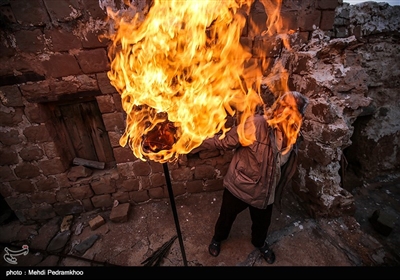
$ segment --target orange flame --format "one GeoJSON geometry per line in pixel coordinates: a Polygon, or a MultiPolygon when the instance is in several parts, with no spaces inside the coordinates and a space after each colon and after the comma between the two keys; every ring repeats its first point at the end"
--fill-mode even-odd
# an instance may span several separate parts
{"type": "Polygon", "coordinates": [[[278,127],[286,135],[287,141],[286,145],[283,147],[284,149],[282,152],[283,155],[290,151],[291,147],[296,141],[299,134],[303,119],[301,113],[299,112],[298,105],[293,95],[284,93],[273,105],[266,113],[267,117],[267,121],[269,125],[273,127],[278,127]]]}
{"type": "MultiPolygon", "coordinates": [[[[261,66],[245,67],[253,56],[241,46],[240,37],[247,18],[242,14],[244,9],[251,6],[253,0],[205,0],[197,1],[175,0],[155,0],[145,16],[139,12],[132,16],[122,11],[114,12],[107,7],[108,16],[114,21],[114,29],[110,37],[112,41],[109,51],[111,66],[108,76],[112,84],[120,94],[123,108],[127,115],[125,132],[119,141],[121,146],[128,144],[137,158],[165,162],[176,159],[179,154],[185,154],[201,144],[203,140],[222,131],[222,138],[229,129],[225,125],[228,115],[237,117],[239,138],[243,146],[254,142],[254,135],[244,130],[244,121],[255,112],[257,106],[263,103],[258,91],[261,79],[261,66]]],[[[272,24],[276,27],[271,31],[278,32],[280,2],[278,5],[266,5],[268,12],[274,15],[272,24]]]]}

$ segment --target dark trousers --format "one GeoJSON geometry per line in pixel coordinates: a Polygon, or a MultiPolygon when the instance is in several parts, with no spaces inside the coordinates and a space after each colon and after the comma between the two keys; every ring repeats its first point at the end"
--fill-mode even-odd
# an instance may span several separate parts
{"type": "Polygon", "coordinates": [[[228,238],[231,228],[238,214],[244,210],[248,207],[249,209],[252,222],[251,233],[251,240],[252,244],[256,247],[260,247],[264,245],[265,240],[267,236],[267,232],[271,222],[273,204],[268,205],[266,209],[259,209],[252,206],[248,204],[237,198],[233,195],[225,188],[223,193],[223,197],[219,216],[215,226],[215,231],[213,237],[215,241],[220,242],[228,238]]]}

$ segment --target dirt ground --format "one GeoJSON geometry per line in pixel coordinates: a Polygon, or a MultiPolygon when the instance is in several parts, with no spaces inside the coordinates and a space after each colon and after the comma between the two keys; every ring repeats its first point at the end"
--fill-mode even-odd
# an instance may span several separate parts
{"type": "MultiPolygon", "coordinates": [[[[118,223],[109,220],[110,211],[94,211],[75,216],[72,221],[67,234],[59,240],[59,252],[49,252],[49,244],[56,234],[60,234],[61,218],[55,218],[43,225],[22,225],[17,219],[0,226],[0,251],[4,253],[6,247],[14,250],[21,249],[24,244],[29,245],[29,254],[16,256],[19,264],[8,264],[3,257],[0,264],[4,274],[9,269],[20,269],[25,272],[32,268],[83,269],[86,275],[95,274],[123,277],[139,272],[143,277],[141,268],[152,266],[145,272],[148,277],[163,268],[170,268],[165,273],[173,273],[175,279],[188,273],[190,278],[210,277],[206,268],[221,269],[226,278],[235,278],[240,276],[248,278],[261,278],[271,272],[298,277],[307,272],[307,278],[314,278],[305,268],[315,268],[325,275],[337,278],[338,268],[353,268],[360,279],[393,277],[400,272],[400,228],[399,224],[400,206],[400,183],[391,182],[371,185],[354,191],[356,210],[354,216],[313,219],[309,217],[291,192],[286,192],[281,213],[275,208],[272,222],[267,240],[276,255],[276,262],[271,265],[265,262],[250,241],[251,222],[248,211],[244,211],[237,217],[228,239],[222,243],[221,252],[217,258],[208,254],[208,248],[218,214],[223,191],[193,194],[175,198],[179,228],[174,220],[171,202],[167,199],[131,207],[127,221],[118,223]],[[394,220],[393,227],[389,235],[385,236],[374,228],[369,220],[375,210],[379,210],[394,220]],[[99,215],[106,220],[105,224],[94,230],[90,228],[89,221],[99,215]],[[152,262],[146,260],[169,242],[172,244],[157,258],[152,262]],[[84,245],[83,249],[77,250],[79,244],[84,245]]],[[[168,277],[162,271],[162,278],[168,277]]]]}

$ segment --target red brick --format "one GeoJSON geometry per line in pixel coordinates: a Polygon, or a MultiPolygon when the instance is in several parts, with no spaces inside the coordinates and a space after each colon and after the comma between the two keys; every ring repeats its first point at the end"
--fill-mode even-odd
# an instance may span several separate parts
{"type": "Polygon", "coordinates": [[[85,40],[82,41],[82,44],[84,48],[90,49],[97,48],[106,47],[109,45],[110,41],[109,39],[104,37],[104,33],[103,31],[95,30],[93,31],[89,31],[85,36],[85,40]]]}
{"type": "Polygon", "coordinates": [[[12,210],[23,209],[29,208],[32,207],[32,203],[29,200],[25,195],[20,195],[17,197],[9,197],[5,198],[6,201],[12,210]]]}
{"type": "Polygon", "coordinates": [[[0,165],[9,165],[16,164],[20,161],[19,160],[17,153],[15,151],[8,149],[4,149],[0,150],[0,165]]]}
{"type": "Polygon", "coordinates": [[[187,191],[190,193],[196,193],[204,191],[204,189],[203,180],[196,180],[188,182],[187,183],[186,188],[187,186],[187,191]]]}
{"type": "Polygon", "coordinates": [[[92,203],[95,208],[101,208],[103,207],[108,208],[112,206],[113,205],[113,201],[110,194],[105,194],[101,195],[97,195],[91,198],[92,203]]]}
{"type": "Polygon", "coordinates": [[[164,177],[164,175],[160,173],[157,173],[150,176],[151,184],[153,187],[157,187],[161,186],[166,185],[165,175],[164,177]]]}
{"type": "Polygon", "coordinates": [[[38,146],[28,145],[28,146],[22,149],[21,150],[19,153],[20,156],[23,160],[28,161],[38,160],[42,159],[44,153],[43,152],[38,146]]]}
{"type": "Polygon", "coordinates": [[[135,191],[139,190],[139,185],[140,187],[139,180],[140,179],[125,179],[127,180],[123,180],[123,181],[120,188],[125,191],[135,191]]]}
{"type": "Polygon", "coordinates": [[[13,111],[9,112],[1,112],[0,110],[0,126],[15,126],[19,124],[22,121],[23,109],[18,107],[13,111]]]}
{"type": "Polygon", "coordinates": [[[97,0],[86,0],[82,2],[85,8],[85,12],[86,11],[89,13],[92,18],[97,19],[105,19],[107,15],[106,11],[102,9],[101,8],[99,5],[99,1],[97,0]]]}
{"type": "Polygon", "coordinates": [[[31,31],[29,30],[22,30],[15,33],[15,36],[18,49],[23,52],[33,53],[37,53],[42,52],[45,46],[44,41],[44,37],[40,29],[36,29],[31,31]]]}
{"type": "Polygon", "coordinates": [[[131,200],[137,203],[148,201],[150,198],[147,190],[143,190],[141,191],[134,191],[129,193],[129,195],[131,200]]]}
{"type": "Polygon", "coordinates": [[[103,95],[99,96],[96,96],[97,103],[101,113],[110,113],[115,111],[115,107],[112,95],[103,95]]]}
{"type": "Polygon", "coordinates": [[[23,106],[22,97],[21,93],[18,87],[19,86],[3,86],[5,87],[0,87],[0,96],[2,96],[1,102],[2,100],[3,105],[10,107],[12,107],[23,106]]]}
{"type": "Polygon", "coordinates": [[[211,179],[215,178],[215,167],[210,165],[200,165],[194,168],[194,179],[211,179]]]}
{"type": "Polygon", "coordinates": [[[66,163],[66,158],[56,158],[47,160],[39,161],[38,164],[44,175],[53,175],[65,172],[68,168],[69,167],[67,161],[66,163]]]}
{"type": "Polygon", "coordinates": [[[49,40],[50,38],[50,44],[49,49],[55,52],[70,51],[68,50],[75,49],[80,49],[81,47],[81,40],[69,31],[61,29],[51,29],[49,30],[45,30],[45,35],[49,40]]]}
{"type": "Polygon", "coordinates": [[[43,178],[36,182],[36,187],[37,185],[38,190],[43,191],[44,191],[57,188],[58,186],[58,184],[55,178],[51,177],[47,177],[49,178],[43,178]]]}
{"type": "Polygon", "coordinates": [[[108,134],[110,141],[112,147],[121,147],[119,143],[119,141],[122,135],[122,133],[115,132],[113,131],[109,131],[108,134]]]}
{"type": "Polygon", "coordinates": [[[105,177],[101,177],[98,181],[94,181],[90,183],[91,186],[95,194],[102,194],[111,193],[115,192],[115,187],[109,178],[105,177]]]}
{"type": "Polygon", "coordinates": [[[22,162],[22,163],[16,166],[14,170],[15,173],[18,177],[23,179],[32,178],[36,177],[40,175],[39,169],[37,166],[30,163],[24,162],[22,162]]]}
{"type": "Polygon", "coordinates": [[[127,192],[122,192],[118,191],[112,194],[112,198],[113,200],[117,200],[120,203],[124,203],[129,202],[129,193],[127,192]]]}
{"type": "Polygon", "coordinates": [[[103,217],[99,215],[97,216],[96,217],[89,221],[89,225],[92,231],[93,230],[94,230],[98,228],[106,223],[103,217]]]}
{"type": "Polygon", "coordinates": [[[300,31],[313,31],[314,29],[314,27],[319,27],[321,15],[321,11],[316,10],[312,10],[310,11],[306,11],[302,12],[299,16],[299,25],[300,31]]]}
{"type": "Polygon", "coordinates": [[[54,193],[46,192],[36,192],[32,194],[30,200],[34,203],[40,204],[44,202],[48,203],[49,204],[55,203],[57,201],[54,193]]]}
{"type": "Polygon", "coordinates": [[[89,198],[93,196],[93,192],[89,185],[79,185],[69,188],[69,191],[73,198],[81,200],[87,198],[89,198]]]}
{"type": "Polygon", "coordinates": [[[132,150],[130,148],[116,147],[117,148],[113,148],[114,157],[117,163],[133,162],[134,161],[138,159],[134,156],[134,155],[132,150]]]}
{"type": "Polygon", "coordinates": [[[19,138],[19,134],[18,130],[14,129],[10,129],[9,131],[0,132],[0,142],[4,145],[11,146],[9,145],[18,144],[22,142],[23,141],[19,138]]]}
{"type": "Polygon", "coordinates": [[[111,84],[109,79],[107,75],[107,73],[97,73],[96,75],[98,82],[100,90],[103,94],[111,94],[116,92],[116,90],[111,84]]]}
{"type": "Polygon", "coordinates": [[[320,25],[320,29],[325,31],[329,30],[333,30],[333,28],[335,17],[335,11],[322,11],[321,21],[320,25]]]}
{"type": "Polygon", "coordinates": [[[10,186],[18,192],[23,193],[31,193],[35,191],[35,189],[33,184],[30,180],[26,179],[23,179],[19,180],[10,182],[10,186]]]}
{"type": "Polygon", "coordinates": [[[78,0],[59,1],[49,0],[43,0],[53,23],[64,22],[72,21],[82,16],[83,8],[82,10],[83,7],[79,5],[78,0]]]}
{"type": "Polygon", "coordinates": [[[112,131],[117,132],[126,130],[125,129],[125,124],[124,120],[123,115],[122,113],[109,113],[107,114],[103,114],[103,119],[105,127],[107,131],[112,131]]]}
{"type": "Polygon", "coordinates": [[[204,191],[216,191],[224,189],[223,183],[223,179],[216,179],[212,180],[207,180],[204,187],[204,191]]]}
{"type": "Polygon", "coordinates": [[[55,54],[51,56],[50,55],[50,59],[42,62],[44,69],[45,67],[46,74],[47,76],[56,78],[68,76],[73,75],[78,75],[82,73],[78,63],[74,56],[69,54],[55,54]],[[62,67],[59,66],[62,65],[62,67]]]}
{"type": "Polygon", "coordinates": [[[34,126],[26,127],[23,132],[28,141],[35,143],[39,143],[46,142],[51,140],[49,133],[45,125],[37,125],[39,126],[34,126]]]}
{"type": "Polygon", "coordinates": [[[177,169],[171,171],[171,176],[172,180],[177,181],[181,181],[192,180],[193,178],[193,173],[194,173],[189,167],[186,167],[177,169]]]}
{"type": "Polygon", "coordinates": [[[41,100],[44,98],[48,98],[50,95],[50,89],[49,84],[46,80],[45,82],[40,82],[20,85],[20,88],[23,96],[30,102],[36,102],[41,100]]]}
{"type": "Polygon", "coordinates": [[[109,70],[109,64],[106,52],[106,50],[102,48],[98,48],[100,49],[88,50],[82,51],[76,54],[77,59],[80,66],[83,72],[87,74],[89,73],[93,73],[107,71],[109,70]]]}
{"type": "Polygon", "coordinates": [[[20,22],[24,25],[42,26],[46,25],[50,21],[42,0],[28,0],[30,1],[22,0],[12,0],[14,1],[9,1],[15,18],[19,22],[20,22]]]}
{"type": "Polygon", "coordinates": [[[26,116],[31,123],[36,123],[38,124],[43,123],[49,119],[50,118],[46,115],[45,110],[43,107],[43,105],[35,103],[27,103],[25,106],[24,111],[26,116]]]}
{"type": "Polygon", "coordinates": [[[151,170],[151,168],[148,162],[145,162],[140,160],[135,162],[132,165],[132,169],[133,173],[137,176],[147,176],[150,174],[151,170]]]}
{"type": "Polygon", "coordinates": [[[148,190],[148,191],[150,198],[157,199],[159,199],[167,197],[169,195],[166,193],[164,193],[164,188],[160,187],[155,187],[157,188],[152,188],[148,190]]]}
{"type": "Polygon", "coordinates": [[[128,220],[128,216],[130,208],[130,204],[128,203],[122,203],[124,204],[120,204],[117,206],[112,208],[110,215],[110,220],[117,223],[120,222],[125,222],[128,220]]]}
{"type": "Polygon", "coordinates": [[[339,5],[339,1],[335,0],[318,0],[320,1],[316,1],[317,5],[317,9],[321,9],[326,10],[326,9],[330,10],[334,10],[339,5]]]}

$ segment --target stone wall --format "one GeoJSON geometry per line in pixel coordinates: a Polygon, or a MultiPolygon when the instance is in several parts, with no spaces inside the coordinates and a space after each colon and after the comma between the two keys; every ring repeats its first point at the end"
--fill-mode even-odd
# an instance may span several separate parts
{"type": "Polygon", "coordinates": [[[392,7],[385,3],[364,3],[354,6],[343,5],[337,12],[338,16],[335,25],[337,25],[337,35],[341,37],[356,36],[357,44],[354,49],[355,54],[367,77],[365,83],[368,89],[366,95],[373,100],[354,123],[354,132],[351,139],[352,145],[343,150],[350,165],[347,187],[362,186],[362,177],[372,182],[378,182],[383,180],[390,181],[399,177],[400,163],[399,145],[400,127],[400,105],[399,101],[400,91],[400,50],[399,46],[400,14],[400,6],[392,7]]]}
{"type": "MultiPolygon", "coordinates": [[[[118,92],[110,85],[106,72],[110,69],[107,54],[108,41],[98,37],[107,30],[105,4],[123,5],[118,1],[78,0],[11,0],[0,1],[1,22],[0,67],[0,193],[20,220],[25,223],[45,220],[53,217],[79,213],[99,208],[111,208],[115,200],[134,204],[150,202],[168,197],[162,164],[150,161],[144,162],[135,158],[130,150],[118,144],[125,127],[125,114],[122,109],[118,92]],[[72,164],[74,156],[67,151],[64,136],[55,124],[53,106],[63,102],[89,99],[96,101],[112,151],[113,158],[106,163],[106,168],[98,169],[72,164]]],[[[381,77],[376,73],[373,83],[369,83],[368,74],[374,73],[374,66],[367,57],[362,57],[362,49],[371,48],[367,42],[361,43],[364,23],[359,23],[350,17],[351,8],[334,0],[314,0],[300,1],[288,0],[283,2],[281,14],[288,28],[294,31],[289,38],[294,50],[287,50],[280,39],[262,36],[250,27],[243,32],[242,43],[251,49],[255,59],[266,57],[283,63],[289,72],[291,89],[302,92],[310,98],[311,103],[307,111],[303,134],[305,140],[301,147],[299,169],[292,187],[312,216],[340,215],[353,209],[352,194],[343,187],[340,169],[343,164],[343,151],[352,147],[353,125],[360,116],[371,115],[375,121],[372,125],[364,121],[358,130],[376,126],[385,112],[385,98],[375,105],[375,110],[367,110],[385,85],[377,86],[381,77]]],[[[168,163],[175,196],[199,192],[222,190],[222,179],[231,158],[231,153],[217,153],[205,152],[197,155],[182,155],[175,163],[168,163]]],[[[248,16],[262,28],[266,16],[258,1],[248,16]]],[[[385,171],[398,170],[399,158],[396,147],[392,149],[395,154],[386,155],[391,159],[385,171]]],[[[371,149],[387,142],[385,135],[379,134],[372,143],[371,149]]],[[[356,141],[370,145],[370,138],[358,137],[356,141]]],[[[367,169],[368,156],[360,161],[362,169],[367,169]]],[[[138,7],[145,7],[146,1],[135,1],[138,7]]],[[[274,78],[268,76],[268,69],[263,69],[269,83],[274,78]]],[[[389,43],[396,39],[388,36],[389,43]]],[[[268,88],[263,97],[268,98],[268,88]]]]}
{"type": "Polygon", "coordinates": [[[400,177],[398,146],[399,128],[398,114],[399,110],[398,95],[399,62],[394,58],[398,57],[399,6],[392,7],[384,3],[369,2],[352,6],[345,3],[335,8],[334,32],[326,32],[317,28],[311,33],[310,40],[304,45],[294,46],[295,52],[287,54],[294,88],[310,97],[311,103],[303,129],[305,140],[301,153],[299,169],[293,182],[293,189],[298,195],[311,216],[335,216],[353,212],[354,208],[352,193],[367,183],[393,180],[400,177]]]}

